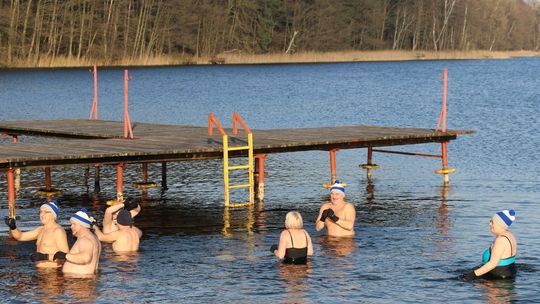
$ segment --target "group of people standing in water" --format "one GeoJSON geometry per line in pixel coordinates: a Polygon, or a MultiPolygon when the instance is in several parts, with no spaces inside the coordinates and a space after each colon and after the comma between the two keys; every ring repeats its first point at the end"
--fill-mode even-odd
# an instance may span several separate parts
{"type": "MultiPolygon", "coordinates": [[[[473,280],[478,278],[491,279],[503,279],[514,278],[517,271],[515,263],[517,251],[517,240],[509,230],[510,225],[515,221],[515,210],[503,210],[493,215],[489,223],[491,233],[497,237],[489,248],[485,250],[482,259],[482,266],[460,276],[464,280],[473,280]]],[[[356,212],[353,205],[345,201],[345,187],[337,180],[330,189],[330,201],[321,206],[316,222],[316,232],[326,228],[327,236],[346,237],[353,237],[356,212]]],[[[270,251],[285,263],[300,264],[305,264],[308,256],[313,255],[313,247],[310,235],[303,227],[302,217],[298,211],[292,211],[287,213],[285,220],[285,228],[280,235],[279,244],[271,246],[270,251]]]]}
{"type": "Polygon", "coordinates": [[[96,225],[96,221],[88,215],[87,210],[83,208],[75,213],[70,218],[70,226],[72,233],[76,240],[71,249],[68,247],[67,236],[66,232],[56,221],[60,211],[57,201],[43,203],[39,211],[41,226],[32,230],[23,232],[18,229],[14,218],[6,218],[5,221],[10,230],[10,236],[19,241],[36,241],[36,252],[32,254],[31,258],[38,268],[62,268],[63,273],[78,275],[91,275],[97,273],[101,251],[101,242],[112,243],[113,250],[118,253],[123,253],[137,251],[139,247],[139,241],[142,235],[142,231],[133,225],[133,218],[141,211],[140,207],[136,202],[122,203],[111,206],[106,209],[103,219],[103,231],[96,225]]]}
{"type": "MultiPolygon", "coordinates": [[[[142,231],[133,225],[133,218],[138,215],[141,209],[136,202],[120,203],[109,207],[105,210],[102,229],[97,226],[95,220],[87,214],[86,209],[81,209],[70,217],[72,235],[77,238],[70,250],[68,246],[66,232],[56,221],[59,211],[58,204],[54,201],[44,203],[40,208],[39,215],[42,226],[30,231],[23,232],[18,229],[14,218],[6,218],[5,221],[13,238],[20,241],[36,241],[36,252],[31,256],[37,267],[44,268],[62,267],[64,273],[85,275],[97,273],[101,248],[100,241],[111,243],[114,252],[121,253],[138,251],[142,231]]],[[[460,276],[464,280],[473,280],[477,278],[494,279],[514,278],[516,271],[515,259],[517,252],[517,240],[508,229],[515,220],[515,210],[503,210],[493,215],[489,223],[490,231],[495,235],[495,239],[489,248],[483,253],[482,266],[460,276]]],[[[352,238],[355,233],[354,229],[356,217],[355,207],[345,200],[345,187],[336,180],[330,189],[330,201],[323,204],[320,209],[316,221],[316,232],[326,228],[326,234],[333,237],[352,238]]],[[[271,252],[285,263],[305,264],[308,256],[313,255],[313,245],[310,235],[303,227],[303,220],[300,212],[292,211],[286,214],[285,229],[281,232],[278,244],[271,247],[271,252]]]]}

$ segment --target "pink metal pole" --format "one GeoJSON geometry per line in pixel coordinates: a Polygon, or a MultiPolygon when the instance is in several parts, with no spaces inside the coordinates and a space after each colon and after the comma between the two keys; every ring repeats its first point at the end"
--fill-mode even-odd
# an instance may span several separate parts
{"type": "Polygon", "coordinates": [[[122,163],[118,164],[117,165],[117,198],[123,198],[123,174],[124,164],[122,163]]]}
{"type": "Polygon", "coordinates": [[[98,120],[98,86],[97,69],[97,65],[94,65],[93,68],[94,89],[94,96],[92,105],[89,117],[90,121],[92,119],[98,120]]]}
{"type": "Polygon", "coordinates": [[[130,120],[128,109],[128,104],[129,78],[128,70],[125,70],[124,73],[124,138],[128,138],[133,139],[133,133],[131,125],[130,120]]]}
{"type": "Polygon", "coordinates": [[[16,143],[17,141],[18,143],[18,136],[16,135],[12,135],[12,142],[16,143]]]}

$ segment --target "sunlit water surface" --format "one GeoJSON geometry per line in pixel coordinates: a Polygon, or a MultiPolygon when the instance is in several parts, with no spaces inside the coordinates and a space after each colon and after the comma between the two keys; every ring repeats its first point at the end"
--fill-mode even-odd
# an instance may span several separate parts
{"type": "MultiPolygon", "coordinates": [[[[456,169],[448,189],[442,187],[442,178],[433,172],[441,166],[438,160],[376,153],[373,161],[380,165],[370,182],[358,165],[366,161],[366,149],[338,151],[338,177],[347,183],[347,198],[357,209],[356,238],[336,242],[315,231],[314,220],[320,205],[328,198],[328,192],[320,186],[329,179],[328,152],[319,151],[278,154],[268,156],[265,201],[250,209],[224,210],[220,161],[181,162],[168,164],[168,190],[152,189],[145,193],[131,186],[142,178],[140,165],[130,165],[124,175],[126,195],[139,201],[143,209],[135,224],[145,232],[139,253],[121,257],[105,244],[96,278],[72,279],[57,272],[36,270],[28,256],[35,250],[35,243],[9,240],[7,226],[0,225],[0,303],[55,302],[271,303],[349,302],[383,303],[394,302],[538,302],[539,264],[539,156],[540,58],[524,58],[507,60],[440,61],[246,66],[179,67],[130,69],[130,112],[132,121],[205,126],[207,113],[212,112],[228,127],[232,112],[238,111],[253,129],[335,126],[359,124],[435,128],[443,94],[440,74],[445,66],[449,67],[448,128],[477,130],[475,135],[463,136],[449,144],[450,165],[456,169]],[[481,252],[493,241],[488,228],[489,217],[496,211],[510,208],[517,210],[517,219],[512,228],[518,239],[518,275],[515,281],[469,283],[458,280],[458,275],[480,264],[481,252]],[[299,210],[313,239],[315,254],[307,266],[283,266],[267,251],[270,245],[276,243],[287,211],[299,210]]],[[[61,70],[20,70],[0,71],[0,120],[87,118],[92,97],[92,78],[86,69],[61,70]]],[[[94,168],[86,175],[84,168],[53,168],[53,186],[62,189],[60,223],[69,231],[68,215],[85,206],[99,219],[106,201],[116,195],[115,167],[105,166],[101,172],[101,192],[94,193],[94,168]]],[[[33,195],[43,184],[43,169],[23,169],[17,200],[18,227],[25,231],[39,225],[38,208],[43,200],[33,195]]],[[[99,70],[100,118],[109,121],[122,119],[122,69],[99,70]]],[[[429,144],[397,148],[408,152],[439,153],[439,145],[429,144]]],[[[5,177],[0,180],[0,217],[8,215],[5,177]]],[[[151,164],[149,177],[160,185],[161,165],[151,164]]],[[[44,140],[21,136],[20,141],[44,140]]],[[[1,138],[2,144],[9,144],[9,138],[1,138]]]]}

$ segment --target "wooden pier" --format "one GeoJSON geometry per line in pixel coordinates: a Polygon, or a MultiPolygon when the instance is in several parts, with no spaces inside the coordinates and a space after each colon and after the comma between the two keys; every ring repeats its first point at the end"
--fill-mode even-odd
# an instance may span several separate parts
{"type": "MultiPolygon", "coordinates": [[[[0,169],[51,166],[93,164],[140,163],[211,159],[220,159],[224,156],[221,136],[209,136],[206,127],[182,125],[168,125],[141,123],[132,123],[134,139],[123,139],[124,122],[76,119],[74,120],[0,121],[0,132],[14,136],[26,135],[51,137],[55,140],[40,142],[27,142],[5,143],[0,145],[0,169]]],[[[329,151],[335,149],[349,149],[446,142],[457,138],[457,136],[474,132],[466,130],[448,130],[444,132],[437,132],[432,129],[399,128],[358,125],[352,126],[316,128],[252,130],[254,141],[253,154],[266,154],[316,150],[329,151]]],[[[241,143],[246,140],[240,135],[236,137],[231,137],[231,141],[241,143]]],[[[237,156],[241,156],[242,152],[238,150],[237,156]]]]}

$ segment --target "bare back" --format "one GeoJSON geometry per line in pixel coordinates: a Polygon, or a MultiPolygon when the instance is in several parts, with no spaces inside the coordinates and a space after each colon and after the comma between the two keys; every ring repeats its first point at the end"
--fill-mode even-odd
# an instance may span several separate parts
{"type": "Polygon", "coordinates": [[[132,228],[121,229],[117,231],[118,235],[116,241],[113,242],[112,246],[114,251],[118,253],[119,252],[131,252],[138,251],[139,248],[140,238],[142,234],[139,229],[135,227],[130,227],[132,228]]]}

